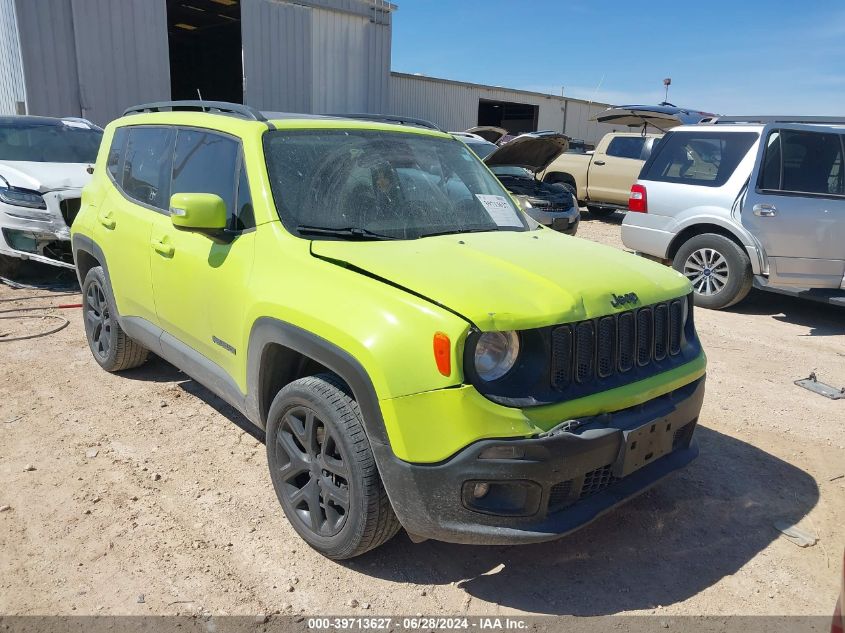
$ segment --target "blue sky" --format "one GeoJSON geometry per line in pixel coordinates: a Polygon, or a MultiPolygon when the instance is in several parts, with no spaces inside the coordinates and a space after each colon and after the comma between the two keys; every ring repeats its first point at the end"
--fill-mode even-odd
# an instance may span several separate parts
{"type": "Polygon", "coordinates": [[[672,77],[668,100],[676,105],[726,114],[845,114],[845,1],[795,2],[764,0],[694,2],[651,0],[642,4],[586,0],[394,0],[399,7],[393,18],[392,69],[396,71],[559,94],[562,86],[568,96],[609,103],[657,103],[663,100],[663,77],[672,77]]]}

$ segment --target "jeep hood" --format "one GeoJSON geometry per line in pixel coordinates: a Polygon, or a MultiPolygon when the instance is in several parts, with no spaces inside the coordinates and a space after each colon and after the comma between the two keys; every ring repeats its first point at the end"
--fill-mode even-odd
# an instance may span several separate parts
{"type": "Polygon", "coordinates": [[[592,318],[624,309],[611,307],[612,295],[637,294],[641,306],[684,295],[690,291],[688,280],[672,269],[614,248],[540,229],[526,232],[500,231],[431,237],[408,241],[312,241],[311,248],[313,255],[390,283],[455,312],[484,331],[531,328],[592,318]]]}
{"type": "Polygon", "coordinates": [[[0,186],[6,186],[6,181],[11,186],[43,192],[64,189],[81,189],[92,177],[87,173],[88,163],[60,163],[17,161],[0,161],[0,186]]]}
{"type": "Polygon", "coordinates": [[[515,166],[524,167],[536,173],[542,171],[569,147],[569,138],[563,134],[557,133],[542,132],[523,134],[509,141],[489,154],[483,161],[490,166],[515,166]]]}

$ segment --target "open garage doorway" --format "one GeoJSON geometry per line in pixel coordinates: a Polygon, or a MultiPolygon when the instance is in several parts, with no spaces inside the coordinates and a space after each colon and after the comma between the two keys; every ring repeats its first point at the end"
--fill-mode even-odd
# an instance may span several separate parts
{"type": "Polygon", "coordinates": [[[172,100],[188,99],[197,100],[200,93],[203,99],[243,103],[243,74],[240,0],[166,0],[167,10],[171,89],[172,100]]]}
{"type": "Polygon", "coordinates": [[[539,106],[528,104],[480,99],[478,109],[478,126],[494,126],[503,128],[512,134],[536,131],[538,119],[539,106]]]}

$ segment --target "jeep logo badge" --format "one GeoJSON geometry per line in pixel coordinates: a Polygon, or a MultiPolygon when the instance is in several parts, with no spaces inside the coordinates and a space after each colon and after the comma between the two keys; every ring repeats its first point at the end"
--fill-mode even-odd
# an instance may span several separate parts
{"type": "Polygon", "coordinates": [[[635,293],[631,292],[620,296],[612,294],[611,306],[615,308],[621,307],[628,304],[635,304],[639,302],[639,298],[635,293]]]}

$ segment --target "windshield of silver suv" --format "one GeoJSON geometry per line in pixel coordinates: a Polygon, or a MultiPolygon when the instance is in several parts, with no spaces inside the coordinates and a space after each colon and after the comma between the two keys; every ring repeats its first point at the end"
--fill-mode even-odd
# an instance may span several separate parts
{"type": "Polygon", "coordinates": [[[283,224],[294,234],[315,239],[413,239],[442,234],[497,230],[528,231],[528,224],[500,183],[464,144],[456,140],[418,134],[387,131],[344,129],[278,130],[264,134],[265,158],[275,203],[283,224]]]}

